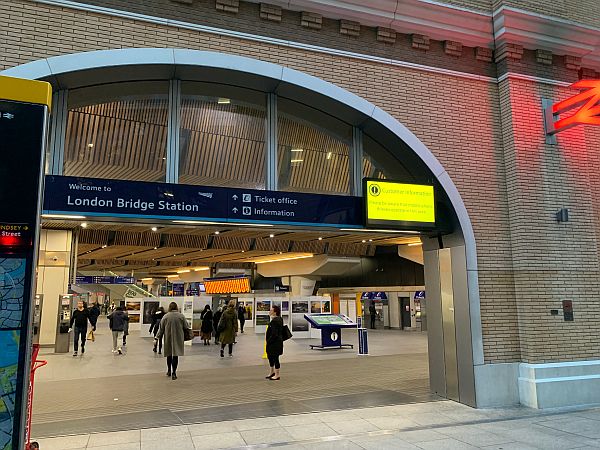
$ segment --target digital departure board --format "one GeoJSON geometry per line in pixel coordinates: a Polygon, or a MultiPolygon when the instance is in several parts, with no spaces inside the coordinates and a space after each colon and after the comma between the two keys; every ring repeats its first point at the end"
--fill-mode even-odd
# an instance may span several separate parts
{"type": "Polygon", "coordinates": [[[365,214],[365,225],[373,227],[403,228],[407,229],[432,228],[436,225],[434,187],[430,185],[409,184],[383,180],[364,179],[365,214]]]}
{"type": "Polygon", "coordinates": [[[251,292],[250,281],[248,277],[242,276],[243,277],[221,278],[205,278],[204,281],[205,292],[208,294],[224,294],[247,293],[251,292]]]}

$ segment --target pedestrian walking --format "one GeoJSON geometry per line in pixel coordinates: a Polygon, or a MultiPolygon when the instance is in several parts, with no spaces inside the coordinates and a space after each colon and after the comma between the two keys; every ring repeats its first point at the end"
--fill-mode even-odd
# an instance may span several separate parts
{"type": "Polygon", "coordinates": [[[128,315],[123,312],[123,308],[119,305],[114,311],[110,313],[108,317],[109,321],[109,327],[112,332],[112,339],[113,345],[112,352],[121,355],[122,353],[122,348],[118,343],[125,329],[126,324],[129,320],[128,315]]]}
{"type": "Polygon", "coordinates": [[[179,357],[184,355],[184,342],[187,334],[192,332],[189,328],[187,321],[184,315],[178,311],[178,305],[172,301],[169,305],[167,314],[162,318],[157,336],[157,339],[164,338],[164,355],[167,360],[167,368],[168,366],[167,376],[171,376],[172,380],[177,380],[177,372],[179,357]]]}
{"type": "Polygon", "coordinates": [[[100,309],[97,302],[94,302],[92,306],[89,309],[89,319],[91,326],[92,324],[92,329],[88,333],[88,340],[95,341],[95,337],[94,333],[96,330],[97,325],[97,321],[101,313],[100,309]]]}
{"type": "Polygon", "coordinates": [[[219,332],[218,325],[223,311],[223,307],[219,307],[215,312],[213,315],[213,328],[215,336],[215,343],[216,345],[219,341],[219,332]]]}
{"type": "Polygon", "coordinates": [[[205,345],[209,345],[212,337],[213,325],[213,314],[211,310],[209,305],[206,305],[201,315],[201,321],[202,319],[201,328],[201,337],[205,345]]]}
{"type": "Polygon", "coordinates": [[[374,301],[371,301],[371,303],[369,307],[370,321],[370,327],[371,329],[375,329],[375,322],[377,315],[377,313],[374,301]]]}
{"type": "Polygon", "coordinates": [[[79,340],[81,340],[81,354],[85,354],[85,347],[87,331],[87,326],[90,319],[88,310],[85,306],[84,302],[80,300],[77,304],[77,308],[73,312],[71,316],[69,332],[74,330],[74,351],[73,355],[75,358],[78,354],[78,348],[79,340]]]}
{"type": "Polygon", "coordinates": [[[240,331],[243,335],[244,331],[244,327],[246,319],[246,311],[245,307],[241,302],[238,307],[238,318],[240,326],[240,331]]]}
{"type": "Polygon", "coordinates": [[[220,356],[224,358],[224,351],[226,344],[228,347],[228,353],[231,358],[233,356],[232,352],[238,327],[238,321],[235,300],[230,300],[228,305],[221,317],[218,325],[219,339],[221,346],[220,356]]]}
{"type": "Polygon", "coordinates": [[[127,317],[127,319],[124,324],[124,327],[122,340],[123,346],[126,346],[126,343],[127,337],[129,333],[129,315],[127,310],[125,309],[124,308],[124,313],[127,317]]]}
{"type": "Polygon", "coordinates": [[[280,363],[279,358],[283,353],[284,331],[284,323],[281,317],[281,310],[279,306],[274,305],[269,312],[271,319],[266,334],[266,351],[270,367],[270,374],[265,378],[275,381],[280,380],[280,363]]]}
{"type": "Polygon", "coordinates": [[[157,353],[157,346],[158,348],[158,354],[162,353],[163,340],[162,337],[160,339],[156,339],[158,331],[159,331],[160,323],[162,319],[166,313],[164,307],[160,306],[154,313],[152,317],[151,324],[149,332],[153,335],[155,339],[154,343],[153,352],[157,353]]]}

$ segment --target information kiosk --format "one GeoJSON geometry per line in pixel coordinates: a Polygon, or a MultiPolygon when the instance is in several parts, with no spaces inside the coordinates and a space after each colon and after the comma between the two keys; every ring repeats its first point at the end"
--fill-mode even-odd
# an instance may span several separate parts
{"type": "Polygon", "coordinates": [[[341,335],[341,328],[356,328],[358,325],[345,315],[339,314],[331,314],[323,313],[321,314],[305,314],[304,317],[311,325],[314,328],[321,329],[321,345],[310,345],[311,349],[353,348],[353,344],[342,344],[341,335]]]}

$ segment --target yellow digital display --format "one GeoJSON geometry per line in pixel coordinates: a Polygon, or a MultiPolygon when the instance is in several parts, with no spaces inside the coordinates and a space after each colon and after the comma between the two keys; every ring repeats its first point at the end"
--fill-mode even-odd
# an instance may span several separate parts
{"type": "Polygon", "coordinates": [[[223,279],[218,280],[212,279],[214,280],[206,279],[204,281],[205,289],[207,294],[223,294],[244,293],[248,293],[251,291],[249,278],[245,277],[241,278],[223,279]]]}
{"type": "Polygon", "coordinates": [[[412,225],[435,226],[435,210],[434,187],[430,185],[407,184],[378,180],[365,180],[366,213],[366,225],[393,225],[408,226],[412,225]]]}

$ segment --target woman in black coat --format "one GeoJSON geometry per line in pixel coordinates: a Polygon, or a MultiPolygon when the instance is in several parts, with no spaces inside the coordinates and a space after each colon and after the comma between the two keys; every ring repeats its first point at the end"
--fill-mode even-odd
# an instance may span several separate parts
{"type": "Polygon", "coordinates": [[[210,341],[212,336],[213,326],[213,315],[209,305],[206,305],[204,310],[201,314],[201,318],[202,322],[201,327],[201,337],[204,342],[204,345],[210,345],[210,341]]]}
{"type": "Polygon", "coordinates": [[[283,340],[284,325],[283,320],[281,317],[281,308],[275,304],[270,311],[271,320],[267,329],[266,336],[266,351],[270,367],[270,375],[266,377],[269,380],[275,381],[280,379],[280,365],[279,358],[283,353],[283,340]]]}
{"type": "Polygon", "coordinates": [[[219,343],[218,342],[219,337],[218,324],[220,320],[222,313],[222,307],[219,307],[215,312],[213,315],[213,327],[215,335],[215,344],[219,343]]]}

